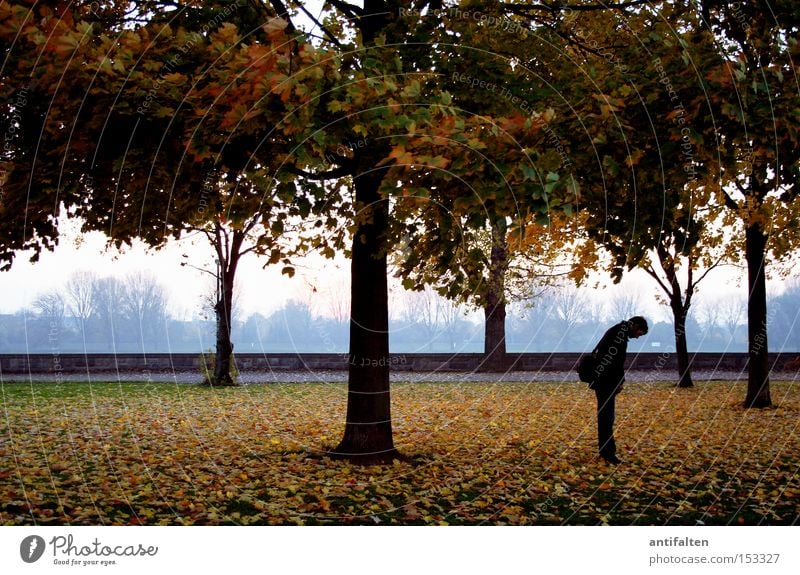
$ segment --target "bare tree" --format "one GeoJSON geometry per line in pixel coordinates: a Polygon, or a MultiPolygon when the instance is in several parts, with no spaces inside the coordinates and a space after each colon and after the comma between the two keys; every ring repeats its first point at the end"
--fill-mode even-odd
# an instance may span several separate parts
{"type": "Polygon", "coordinates": [[[581,320],[586,317],[589,304],[588,299],[584,292],[572,285],[562,285],[557,287],[553,291],[553,317],[556,321],[558,325],[558,332],[561,338],[561,344],[568,347],[573,329],[581,320]]]}
{"type": "Polygon", "coordinates": [[[63,326],[65,314],[65,304],[63,296],[56,291],[50,291],[37,296],[33,303],[33,307],[39,316],[55,322],[59,327],[63,326]]]}
{"type": "Polygon", "coordinates": [[[610,301],[610,310],[614,321],[620,321],[640,314],[642,305],[641,300],[641,295],[637,292],[633,292],[629,290],[624,292],[618,292],[610,301]]]}
{"type": "Polygon", "coordinates": [[[417,291],[407,291],[404,296],[404,308],[402,314],[403,319],[409,324],[420,327],[423,331],[429,352],[432,349],[433,343],[440,329],[440,319],[439,315],[440,309],[437,303],[437,295],[428,285],[423,290],[417,291]]]}
{"type": "Polygon", "coordinates": [[[127,275],[123,280],[120,300],[122,311],[136,334],[143,350],[146,346],[146,342],[152,343],[164,332],[167,302],[167,292],[163,285],[159,283],[150,272],[138,271],[127,275]]]}
{"type": "Polygon", "coordinates": [[[720,306],[715,302],[704,300],[695,301],[694,308],[695,314],[704,331],[704,338],[713,339],[717,334],[720,329],[720,321],[721,313],[720,306]]]}
{"type": "Polygon", "coordinates": [[[437,310],[441,323],[442,331],[447,334],[449,346],[449,351],[453,352],[456,348],[456,328],[460,320],[463,320],[464,312],[464,308],[462,304],[442,297],[437,298],[437,310]]]}
{"type": "Polygon", "coordinates": [[[726,328],[729,339],[728,347],[736,342],[736,334],[741,324],[742,319],[745,319],[746,303],[740,296],[727,296],[719,301],[718,306],[722,325],[726,328]]]}
{"type": "Polygon", "coordinates": [[[43,323],[41,331],[47,334],[46,338],[50,347],[56,346],[61,338],[65,325],[65,305],[63,296],[55,290],[39,294],[32,304],[39,320],[43,323]]]}
{"type": "Polygon", "coordinates": [[[329,285],[326,291],[327,310],[328,314],[334,321],[337,327],[342,328],[348,324],[350,317],[350,313],[349,286],[347,281],[340,280],[329,285]]]}
{"type": "Polygon", "coordinates": [[[592,325],[600,325],[605,322],[607,314],[606,305],[605,301],[592,299],[587,302],[585,317],[586,321],[592,325]]]}
{"type": "Polygon", "coordinates": [[[80,270],[73,273],[65,284],[65,301],[67,310],[72,317],[80,334],[86,339],[87,324],[96,312],[95,305],[96,285],[98,278],[94,272],[86,270],[80,270]]]}
{"type": "Polygon", "coordinates": [[[587,315],[589,304],[587,296],[577,288],[571,285],[564,285],[554,289],[554,309],[556,317],[560,320],[565,329],[571,328],[587,315]]]}

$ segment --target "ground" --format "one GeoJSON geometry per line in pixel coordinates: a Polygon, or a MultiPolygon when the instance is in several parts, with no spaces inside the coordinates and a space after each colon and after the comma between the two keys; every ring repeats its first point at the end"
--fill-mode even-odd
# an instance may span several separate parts
{"type": "Polygon", "coordinates": [[[115,524],[573,524],[596,525],[796,524],[800,522],[800,386],[791,382],[772,382],[773,409],[743,410],[744,382],[707,381],[684,391],[667,382],[628,383],[618,403],[617,438],[622,465],[613,467],[597,458],[593,394],[578,382],[393,382],[394,443],[410,460],[384,466],[360,467],[326,457],[325,450],[335,446],[343,430],[347,387],[341,383],[269,383],[222,390],[166,383],[2,383],[0,431],[0,524],[110,525],[115,524]]]}

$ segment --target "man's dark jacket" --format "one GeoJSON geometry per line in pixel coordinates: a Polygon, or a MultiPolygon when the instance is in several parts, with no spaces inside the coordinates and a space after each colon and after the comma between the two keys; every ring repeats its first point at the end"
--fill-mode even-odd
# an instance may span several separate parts
{"type": "Polygon", "coordinates": [[[623,321],[608,329],[596,347],[595,356],[597,360],[594,381],[590,384],[590,388],[600,391],[612,392],[617,391],[624,382],[625,368],[624,366],[629,336],[632,325],[629,321],[623,321]]]}

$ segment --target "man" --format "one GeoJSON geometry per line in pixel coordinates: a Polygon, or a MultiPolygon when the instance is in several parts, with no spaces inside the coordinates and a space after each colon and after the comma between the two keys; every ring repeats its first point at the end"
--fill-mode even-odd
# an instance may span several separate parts
{"type": "Polygon", "coordinates": [[[616,446],[613,434],[613,428],[615,417],[615,398],[622,388],[625,380],[625,362],[628,340],[648,333],[648,323],[642,316],[635,316],[608,329],[593,352],[596,359],[595,377],[589,386],[595,392],[597,399],[598,442],[600,456],[612,465],[621,463],[616,454],[616,446]]]}

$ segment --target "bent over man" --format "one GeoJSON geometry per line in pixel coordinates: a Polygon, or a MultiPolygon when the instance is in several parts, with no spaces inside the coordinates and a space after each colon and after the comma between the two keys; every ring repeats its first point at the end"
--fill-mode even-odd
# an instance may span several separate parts
{"type": "Polygon", "coordinates": [[[588,387],[594,390],[597,400],[598,443],[600,456],[609,463],[616,464],[622,463],[617,457],[613,429],[615,417],[615,398],[623,386],[625,379],[625,362],[628,340],[648,333],[648,323],[642,316],[635,316],[608,329],[598,344],[593,354],[596,359],[595,377],[588,387]]]}

